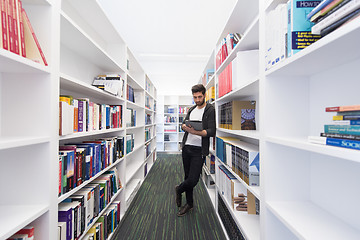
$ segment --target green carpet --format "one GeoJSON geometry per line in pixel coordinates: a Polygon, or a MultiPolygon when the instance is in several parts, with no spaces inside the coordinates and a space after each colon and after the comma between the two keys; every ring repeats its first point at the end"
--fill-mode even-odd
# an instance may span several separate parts
{"type": "MultiPolygon", "coordinates": [[[[183,171],[181,154],[163,154],[159,153],[158,158],[139,190],[121,222],[119,227],[113,239],[138,239],[157,240],[164,239],[168,240],[189,239],[202,239],[206,240],[217,239],[221,240],[226,238],[210,199],[201,178],[194,190],[194,207],[193,211],[182,217],[177,217],[178,208],[175,202],[175,195],[174,186],[180,183],[183,178],[183,171]]],[[[184,192],[182,202],[185,203],[185,194],[184,192]]]]}

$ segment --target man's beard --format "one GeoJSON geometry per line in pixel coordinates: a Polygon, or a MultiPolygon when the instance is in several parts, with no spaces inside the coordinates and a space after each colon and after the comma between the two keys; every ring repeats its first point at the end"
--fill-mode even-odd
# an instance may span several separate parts
{"type": "Polygon", "coordinates": [[[205,102],[205,98],[201,103],[197,103],[197,106],[202,106],[205,102]]]}

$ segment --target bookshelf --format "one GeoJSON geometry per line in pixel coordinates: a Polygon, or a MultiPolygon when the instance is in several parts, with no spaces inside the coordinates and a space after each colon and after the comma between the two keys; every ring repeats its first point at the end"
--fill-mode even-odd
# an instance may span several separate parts
{"type": "Polygon", "coordinates": [[[157,150],[167,152],[177,152],[181,150],[181,144],[184,133],[180,129],[182,123],[181,119],[186,117],[186,109],[194,105],[191,95],[181,95],[175,96],[159,95],[157,99],[158,99],[159,107],[156,115],[157,127],[157,150]]]}
{"type": "MultiPolygon", "coordinates": [[[[205,165],[202,173],[215,180],[216,186],[208,189],[209,196],[213,199],[214,208],[217,209],[220,197],[227,207],[245,239],[358,239],[360,235],[360,227],[357,219],[360,209],[357,204],[360,194],[357,190],[360,151],[343,148],[308,143],[307,136],[318,136],[323,130],[323,125],[328,123],[333,115],[325,112],[325,107],[358,104],[357,97],[358,82],[356,70],[360,63],[360,54],[354,47],[360,38],[360,23],[358,19],[343,26],[301,51],[266,70],[265,59],[267,34],[266,30],[271,23],[265,17],[280,4],[286,3],[286,0],[269,0],[252,2],[238,1],[225,27],[220,39],[230,32],[239,32],[244,34],[242,39],[220,66],[213,77],[204,80],[203,76],[207,70],[215,68],[216,49],[213,51],[200,80],[208,89],[214,87],[218,92],[218,72],[226,68],[239,52],[259,48],[259,73],[232,91],[220,98],[216,97],[215,102],[216,109],[221,104],[228,101],[242,99],[253,99],[257,100],[256,113],[256,131],[217,129],[217,135],[221,137],[232,137],[260,146],[260,187],[248,187],[235,173],[237,179],[260,200],[260,215],[244,215],[234,210],[223,195],[218,195],[220,183],[218,178],[211,175],[205,165]],[[336,208],[338,202],[333,200],[332,195],[335,190],[341,197],[342,208],[336,208]],[[343,181],[333,176],[335,171],[337,176],[344,176],[343,181]]],[[[221,160],[216,159],[215,166],[224,165],[221,160]]],[[[211,149],[210,153],[216,156],[216,151],[211,149]]],[[[231,167],[225,166],[231,173],[231,167]]]]}
{"type": "Polygon", "coordinates": [[[2,166],[0,170],[1,191],[7,193],[0,200],[0,239],[6,239],[27,225],[35,226],[35,239],[57,239],[58,204],[72,194],[83,188],[105,172],[116,167],[123,187],[110,201],[121,200],[121,219],[124,215],[127,207],[131,202],[128,196],[133,196],[145,177],[145,169],[149,172],[156,158],[156,125],[155,121],[157,92],[155,87],[120,35],[110,22],[98,1],[70,1],[24,0],[23,4],[43,51],[49,66],[44,66],[0,48],[0,157],[2,166]],[[68,193],[58,196],[58,149],[61,145],[108,137],[125,136],[130,133],[134,135],[134,149],[90,179],[68,193]],[[122,105],[124,109],[131,108],[137,111],[137,121],[135,126],[127,128],[124,113],[122,127],[84,132],[77,132],[69,135],[59,136],[59,94],[71,95],[75,98],[87,98],[99,104],[122,105]],[[91,85],[93,80],[98,74],[119,73],[126,83],[135,89],[136,95],[135,103],[127,100],[126,90],[122,97],[112,95],[91,85]],[[145,128],[149,132],[148,139],[145,138],[145,128]]]}
{"type": "MultiPolygon", "coordinates": [[[[259,49],[259,1],[251,1],[243,0],[237,2],[219,38],[201,75],[199,82],[205,86],[207,91],[214,87],[215,94],[213,103],[216,110],[217,130],[216,135],[220,137],[232,137],[256,146],[260,146],[261,134],[260,130],[263,126],[260,121],[260,113],[261,109],[260,102],[260,77],[259,70],[253,67],[254,62],[248,61],[244,68],[252,69],[258,73],[251,75],[241,76],[241,74],[232,79],[233,85],[236,80],[236,88],[219,98],[219,81],[220,75],[232,62],[232,68],[235,69],[235,61],[240,53],[259,49]],[[256,101],[256,109],[255,114],[256,126],[256,130],[235,130],[220,128],[218,111],[221,105],[234,100],[249,101],[256,101]],[[235,47],[229,52],[227,57],[216,69],[216,59],[218,51],[217,46],[221,44],[222,39],[226,37],[228,33],[240,33],[242,37],[235,47]],[[206,75],[211,69],[215,73],[211,76],[206,75]]],[[[261,215],[249,214],[245,212],[236,211],[231,205],[228,200],[222,193],[219,175],[219,166],[225,166],[227,170],[233,174],[240,183],[245,192],[248,190],[261,201],[262,197],[261,187],[256,187],[250,186],[232,170],[232,168],[222,162],[216,155],[216,151],[212,149],[210,144],[210,155],[215,155],[215,170],[216,174],[211,174],[207,165],[204,165],[203,176],[203,180],[209,178],[215,182],[215,187],[206,188],[221,222],[221,218],[218,212],[220,197],[225,206],[230,214],[240,232],[245,239],[260,239],[261,231],[261,215]]],[[[227,233],[229,239],[235,238],[230,233],[227,233]]],[[[258,57],[254,60],[257,67],[258,57]]],[[[226,232],[226,225],[223,230],[226,232]]]]}
{"type": "MultiPolygon", "coordinates": [[[[264,90],[262,96],[267,98],[262,103],[262,116],[266,116],[266,121],[261,117],[262,125],[265,129],[261,137],[262,155],[267,160],[261,163],[262,173],[262,181],[265,185],[262,210],[266,235],[269,239],[276,237],[280,239],[340,239],[357,239],[360,235],[360,225],[356,219],[360,209],[355,202],[360,196],[360,192],[356,190],[358,179],[356,172],[360,167],[358,160],[360,155],[359,151],[336,147],[312,144],[307,141],[307,136],[319,136],[323,129],[323,125],[330,122],[332,115],[325,112],[325,108],[330,106],[358,104],[358,99],[355,94],[360,82],[355,80],[357,76],[357,67],[360,62],[360,55],[358,51],[354,51],[354,45],[360,38],[360,22],[355,20],[327,35],[303,50],[277,64],[269,70],[261,72],[260,88],[264,90]],[[330,197],[333,189],[342,197],[343,207],[338,210],[330,197]],[[345,185],[343,181],[337,181],[331,176],[335,170],[337,175],[350,177],[345,185]],[[286,108],[281,128],[273,128],[274,124],[279,123],[278,114],[286,108]],[[339,91],[342,86],[348,86],[345,91],[339,91]]],[[[261,4],[260,32],[264,33],[268,23],[264,20],[269,12],[285,1],[270,1],[261,4]]],[[[261,43],[263,49],[266,41],[266,35],[262,34],[261,43]]]]}

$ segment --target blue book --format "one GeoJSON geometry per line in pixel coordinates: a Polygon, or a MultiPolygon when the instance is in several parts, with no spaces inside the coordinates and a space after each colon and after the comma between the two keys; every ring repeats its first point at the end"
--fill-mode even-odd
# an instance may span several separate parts
{"type": "Polygon", "coordinates": [[[72,238],[72,207],[60,208],[59,206],[58,217],[58,222],[65,222],[66,224],[66,240],[71,240],[72,238]]]}
{"type": "Polygon", "coordinates": [[[326,145],[328,145],[340,147],[353,149],[360,150],[360,141],[344,139],[332,138],[326,138],[326,145]]]}
{"type": "Polygon", "coordinates": [[[319,35],[315,35],[311,33],[311,29],[314,24],[310,20],[306,19],[307,14],[308,14],[322,1],[306,0],[289,0],[287,4],[288,18],[287,48],[287,58],[293,55],[320,39],[322,37],[319,35]]]}
{"type": "Polygon", "coordinates": [[[335,0],[322,0],[321,3],[318,4],[311,12],[307,14],[307,20],[311,20],[309,19],[315,14],[321,10],[329,4],[335,0]]]}
{"type": "Polygon", "coordinates": [[[356,135],[360,135],[360,125],[324,125],[324,132],[327,133],[345,134],[356,135]]]}

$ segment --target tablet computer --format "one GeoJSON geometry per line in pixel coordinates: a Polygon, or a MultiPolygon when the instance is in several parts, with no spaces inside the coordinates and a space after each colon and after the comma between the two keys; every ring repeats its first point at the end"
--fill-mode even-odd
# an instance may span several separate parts
{"type": "Polygon", "coordinates": [[[192,126],[195,130],[199,131],[203,130],[202,123],[202,121],[194,120],[185,120],[185,124],[188,126],[192,126]]]}

